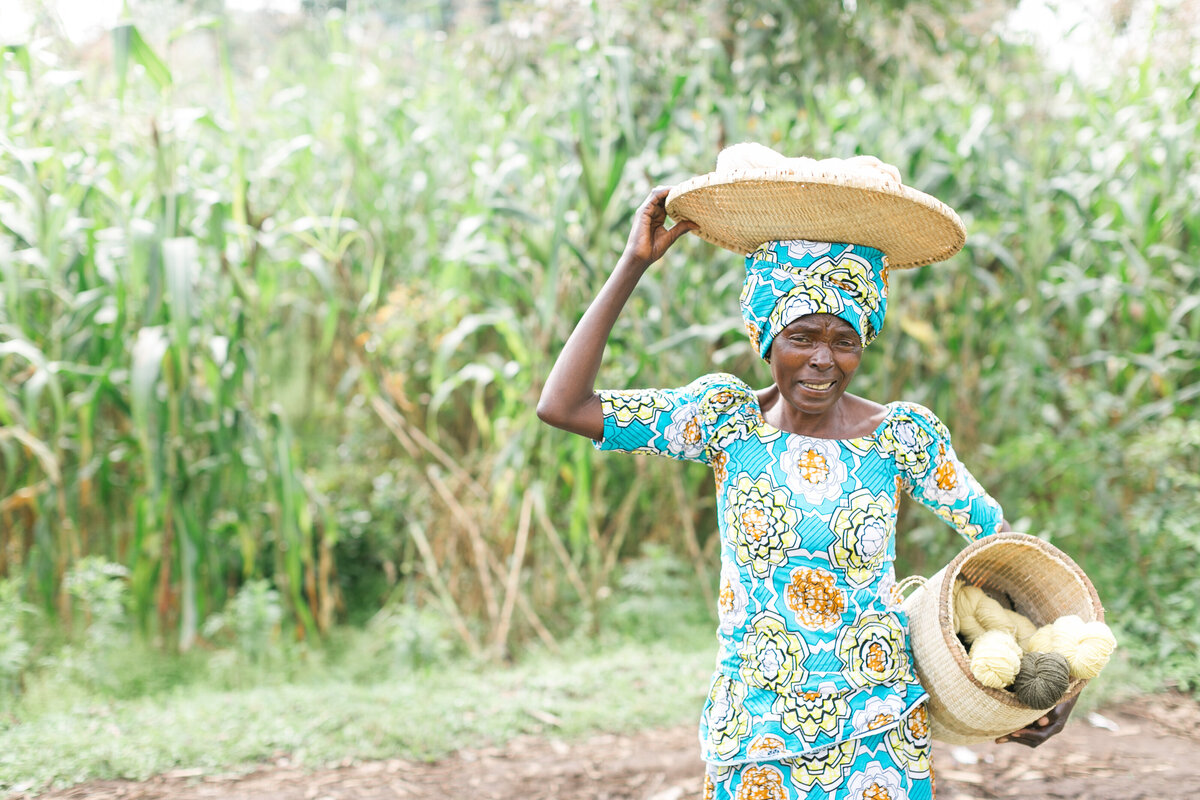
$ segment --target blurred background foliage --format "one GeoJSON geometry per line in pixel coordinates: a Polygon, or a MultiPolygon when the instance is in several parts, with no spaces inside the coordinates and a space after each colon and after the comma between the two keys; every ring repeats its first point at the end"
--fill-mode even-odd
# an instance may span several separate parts
{"type": "MultiPolygon", "coordinates": [[[[57,35],[52,12],[36,6],[30,36],[3,43],[0,131],[0,689],[7,703],[51,671],[76,676],[99,692],[155,691],[168,679],[131,667],[130,648],[163,651],[187,666],[204,653],[211,672],[282,675],[355,629],[367,632],[365,661],[410,668],[465,654],[494,659],[610,635],[656,638],[682,624],[710,624],[718,565],[711,477],[702,467],[594,454],[588,442],[542,426],[531,413],[552,358],[620,252],[634,209],[651,186],[708,171],[725,143],[756,139],[792,155],[876,154],[961,213],[971,236],[951,262],[895,276],[889,325],[857,375],[856,391],[882,401],[903,397],[930,405],[954,431],[957,449],[1015,524],[1068,550],[1093,577],[1132,662],[1164,685],[1200,688],[1199,594],[1200,220],[1200,78],[1191,37],[1132,59],[1108,58],[1101,76],[1056,69],[1031,45],[1000,34],[1012,4],[901,0],[858,4],[761,0],[541,2],[307,3],[308,14],[232,14],[219,2],[146,2],[105,38],[79,44],[57,35]]],[[[677,386],[713,368],[768,382],[740,329],[740,260],[688,238],[646,277],[614,333],[600,381],[607,387],[677,386]]],[[[961,543],[933,515],[904,507],[899,534],[900,572],[932,573],[961,543]]],[[[1183,5],[1153,10],[1163,36],[1195,24],[1183,5]]],[[[1114,29],[1130,11],[1113,4],[1114,29]]]]}

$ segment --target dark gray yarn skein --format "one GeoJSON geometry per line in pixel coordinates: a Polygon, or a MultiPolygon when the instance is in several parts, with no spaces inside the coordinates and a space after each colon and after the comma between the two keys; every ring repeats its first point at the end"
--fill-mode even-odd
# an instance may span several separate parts
{"type": "Polygon", "coordinates": [[[1049,709],[1056,705],[1066,692],[1070,681],[1069,666],[1066,660],[1060,653],[1026,653],[1022,656],[1020,669],[1011,688],[1019,701],[1033,709],[1049,709]]]}

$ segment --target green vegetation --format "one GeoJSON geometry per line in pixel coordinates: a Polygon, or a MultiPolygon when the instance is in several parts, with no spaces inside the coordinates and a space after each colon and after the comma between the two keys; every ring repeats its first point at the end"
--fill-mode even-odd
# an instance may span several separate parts
{"type": "MultiPolygon", "coordinates": [[[[654,637],[602,637],[568,642],[565,655],[533,650],[518,665],[500,666],[446,659],[414,661],[400,655],[376,625],[363,634],[342,631],[333,647],[277,653],[268,666],[229,655],[173,657],[142,648],[117,658],[107,692],[79,684],[68,671],[42,672],[30,685],[24,704],[25,719],[0,718],[0,791],[68,785],[90,779],[124,778],[136,780],[182,767],[216,773],[253,769],[286,753],[290,762],[312,769],[350,759],[392,758],[433,759],[465,746],[499,745],[522,733],[572,739],[597,731],[627,731],[658,726],[695,723],[712,665],[712,627],[691,625],[654,637]]],[[[1119,655],[1083,696],[1076,714],[1157,687],[1154,679],[1119,655]]]]}
{"type": "MultiPolygon", "coordinates": [[[[583,643],[570,658],[534,656],[515,668],[459,664],[399,670],[380,659],[338,664],[308,663],[307,673],[241,690],[220,689],[214,679],[191,676],[190,686],[115,703],[72,691],[66,684],[38,689],[28,703],[37,709],[33,719],[17,725],[0,717],[0,792],[20,787],[67,786],[87,779],[119,777],[140,779],[181,767],[217,772],[250,768],[288,753],[289,761],[313,768],[352,758],[430,759],[460,748],[500,744],[521,733],[573,738],[598,730],[628,730],[693,722],[703,699],[712,662],[711,632],[694,629],[666,640],[610,643],[602,648],[583,643]],[[367,662],[376,670],[368,677],[367,662]]],[[[346,651],[347,658],[361,658],[370,646],[362,642],[346,651]]],[[[163,657],[142,652],[141,657],[168,667],[163,657]]]]}
{"type": "MultiPolygon", "coordinates": [[[[597,731],[629,731],[668,725],[695,725],[712,665],[712,630],[707,626],[681,628],[657,639],[603,636],[600,641],[571,642],[566,656],[533,651],[518,665],[501,667],[452,661],[411,663],[367,636],[351,634],[319,652],[294,652],[265,669],[234,659],[167,656],[144,649],[119,661],[121,682],[108,697],[73,683],[67,674],[40,675],[26,696],[24,721],[0,718],[0,791],[68,785],[91,779],[141,779],[182,767],[216,774],[249,770],[285,755],[291,764],[314,769],[352,759],[434,759],[460,748],[499,745],[522,733],[570,740],[597,731]]],[[[1100,704],[1157,688],[1152,678],[1119,655],[1082,697],[1077,716],[1100,704]]]]}
{"type": "MultiPolygon", "coordinates": [[[[631,212],[649,188],[708,170],[723,143],[753,138],[795,155],[876,154],[961,212],[971,234],[965,251],[947,264],[894,275],[888,329],[867,355],[855,389],[869,397],[923,401],[948,421],[960,452],[1015,522],[1071,552],[1095,581],[1134,669],[1191,691],[1200,687],[1196,513],[1200,450],[1200,219],[1192,212],[1200,175],[1200,70],[1147,59],[1100,88],[1046,69],[1033,52],[953,21],[941,3],[815,4],[810,10],[764,0],[722,4],[505,5],[500,22],[437,34],[424,14],[248,24],[217,15],[154,30],[125,25],[89,55],[48,37],[2,47],[0,63],[0,708],[34,726],[44,687],[69,674],[103,702],[194,680],[245,689],[297,675],[352,626],[386,626],[382,656],[397,665],[444,663],[457,653],[498,660],[617,630],[640,637],[707,616],[716,575],[712,480],[703,468],[595,455],[588,443],[542,426],[531,413],[550,359],[624,244],[631,212]],[[146,649],[176,654],[153,675],[125,662],[146,649]]],[[[742,265],[731,255],[690,238],[649,274],[615,333],[601,380],[607,386],[679,385],[715,367],[765,383],[736,315],[742,265]]],[[[900,533],[901,570],[933,571],[960,543],[931,515],[905,508],[900,533]]]]}

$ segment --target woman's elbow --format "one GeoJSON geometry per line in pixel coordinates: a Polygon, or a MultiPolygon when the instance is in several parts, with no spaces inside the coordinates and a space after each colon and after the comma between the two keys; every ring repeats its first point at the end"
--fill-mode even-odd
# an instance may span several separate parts
{"type": "Polygon", "coordinates": [[[537,417],[543,422],[553,427],[594,439],[603,438],[603,420],[598,401],[592,404],[572,405],[543,395],[536,406],[537,417]]]}
{"type": "Polygon", "coordinates": [[[559,398],[550,393],[543,392],[538,401],[536,408],[536,414],[539,420],[553,427],[568,430],[572,419],[572,409],[559,398]]]}
{"type": "Polygon", "coordinates": [[[556,427],[560,427],[559,422],[561,419],[561,410],[552,402],[544,396],[539,399],[536,408],[536,414],[539,420],[549,425],[556,427]]]}

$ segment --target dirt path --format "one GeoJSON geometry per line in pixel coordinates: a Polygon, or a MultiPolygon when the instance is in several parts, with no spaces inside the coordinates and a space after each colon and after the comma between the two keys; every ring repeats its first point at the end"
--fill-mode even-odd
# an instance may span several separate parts
{"type": "MultiPolygon", "coordinates": [[[[184,769],[143,782],[96,782],[40,796],[54,800],[85,798],[93,800],[197,800],[436,800],[467,797],[488,800],[699,800],[702,769],[692,725],[621,736],[607,734],[572,743],[522,737],[501,747],[462,751],[432,765],[398,760],[358,763],[316,772],[289,767],[285,761],[244,776],[202,776],[184,769]]],[[[980,745],[967,748],[936,744],[935,765],[939,800],[990,800],[994,798],[1080,798],[1114,800],[1193,798],[1200,796],[1200,703],[1170,694],[1075,719],[1061,735],[1035,751],[1016,745],[980,745]]]]}

